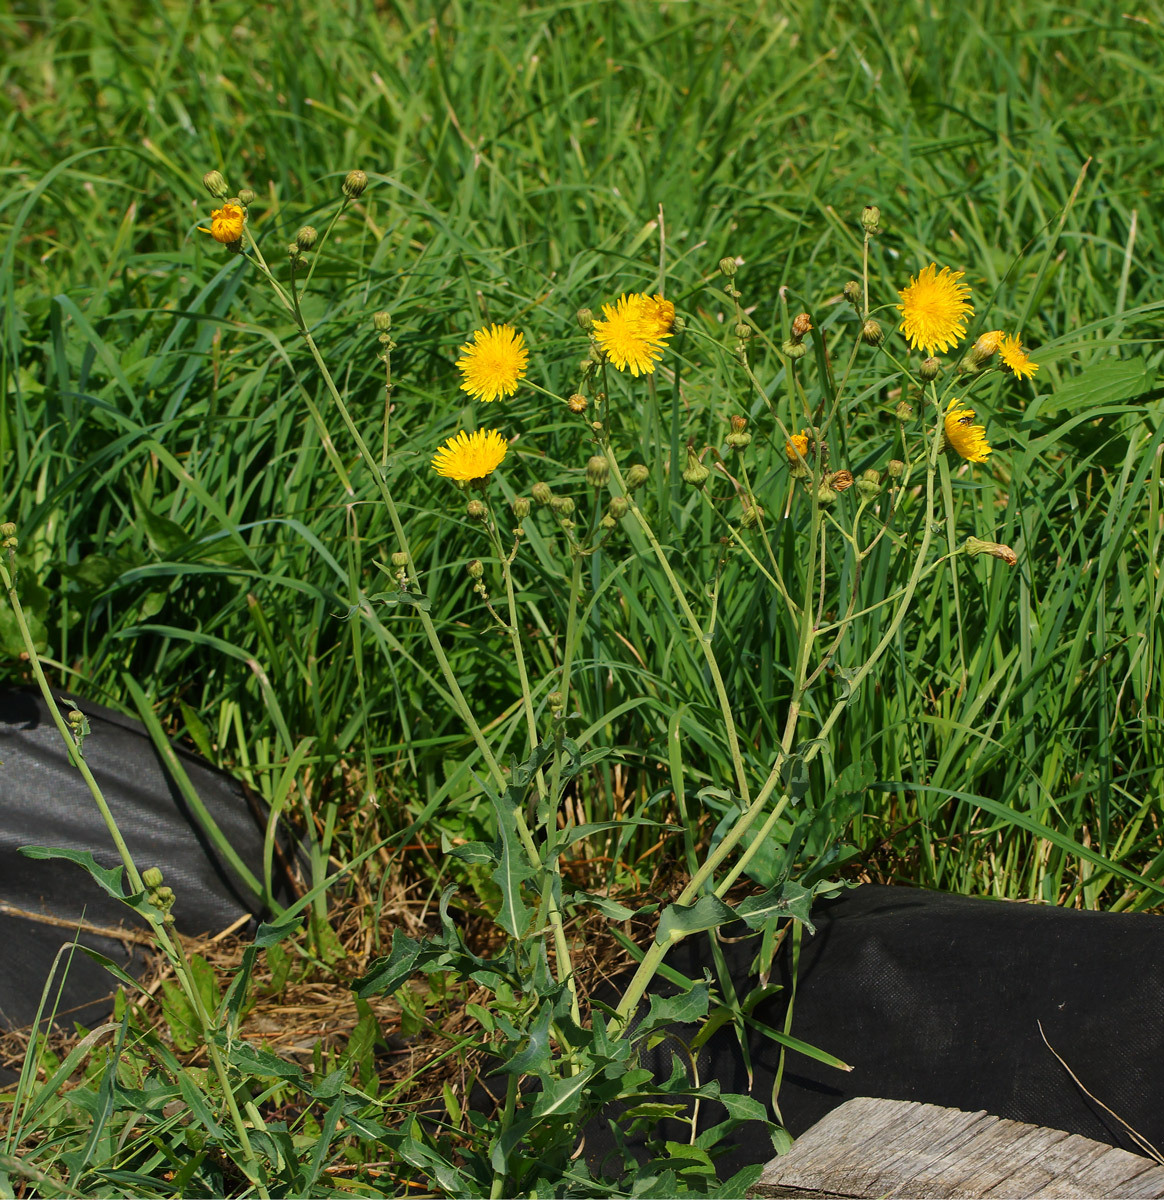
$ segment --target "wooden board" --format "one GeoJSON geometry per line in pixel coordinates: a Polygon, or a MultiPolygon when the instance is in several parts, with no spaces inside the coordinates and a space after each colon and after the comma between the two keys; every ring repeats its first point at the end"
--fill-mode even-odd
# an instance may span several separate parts
{"type": "Polygon", "coordinates": [[[913,1102],[859,1097],[839,1106],[799,1138],[788,1153],[770,1162],[750,1195],[756,1197],[814,1197],[827,1200],[866,1200],[874,1197],[979,1200],[1105,1200],[1109,1198],[1164,1198],[1164,1167],[1152,1160],[1075,1135],[994,1117],[984,1112],[969,1113],[913,1102]]]}

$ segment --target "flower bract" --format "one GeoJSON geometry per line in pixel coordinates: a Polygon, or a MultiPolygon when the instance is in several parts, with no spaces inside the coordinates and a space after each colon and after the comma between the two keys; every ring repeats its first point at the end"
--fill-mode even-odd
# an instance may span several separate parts
{"type": "Polygon", "coordinates": [[[1029,356],[1022,350],[1020,337],[1016,335],[1008,335],[1002,338],[999,350],[1000,358],[1005,366],[1020,378],[1032,377],[1038,369],[1038,365],[1030,361],[1029,356]]]}
{"type": "Polygon", "coordinates": [[[599,345],[611,363],[620,371],[630,371],[633,376],[653,373],[674,317],[673,305],[658,296],[652,299],[634,293],[621,296],[614,305],[603,304],[604,319],[593,321],[592,332],[599,345]]]}
{"type": "Polygon", "coordinates": [[[434,455],[431,465],[442,476],[464,483],[486,478],[498,467],[505,457],[508,446],[507,440],[496,430],[479,430],[469,433],[462,430],[446,440],[434,455]]]}
{"type": "Polygon", "coordinates": [[[965,335],[967,317],[973,313],[973,308],[968,302],[970,287],[960,282],[963,272],[951,272],[946,266],[939,271],[934,263],[926,267],[899,292],[902,303],[896,306],[903,316],[899,327],[913,348],[922,348],[928,356],[945,352],[965,335]]]}
{"type": "Polygon", "coordinates": [[[219,243],[229,245],[239,241],[242,235],[245,219],[244,210],[238,205],[227,203],[222,208],[214,210],[211,215],[211,226],[209,230],[199,227],[203,232],[208,232],[219,243]]]}
{"type": "Polygon", "coordinates": [[[473,333],[473,341],[461,346],[462,356],[456,364],[463,377],[461,390],[489,403],[514,394],[520,379],[524,377],[528,358],[524,336],[510,325],[494,325],[473,333]]]}
{"type": "Polygon", "coordinates": [[[955,450],[958,455],[967,461],[979,463],[985,462],[992,450],[987,439],[984,427],[974,423],[976,414],[974,410],[965,406],[963,400],[955,399],[950,401],[944,420],[944,426],[946,443],[955,450]]]}

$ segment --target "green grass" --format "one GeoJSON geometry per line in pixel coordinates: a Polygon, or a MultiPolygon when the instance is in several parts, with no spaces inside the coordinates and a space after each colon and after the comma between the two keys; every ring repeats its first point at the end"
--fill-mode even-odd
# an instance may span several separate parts
{"type": "MultiPolygon", "coordinates": [[[[319,256],[306,314],[366,439],[379,455],[385,395],[371,313],[390,311],[395,341],[389,475],[456,677],[505,756],[525,754],[516,670],[464,567],[480,556],[495,597],[502,587],[485,541],[428,461],[440,440],[480,417],[453,369],[458,347],[482,323],[508,320],[527,332],[533,382],[563,397],[576,389],[585,345],[574,312],[664,282],[688,322],[652,385],[613,394],[612,440],[651,469],[644,506],[705,618],[718,580],[716,646],[751,770],[762,779],[781,737],[797,631],[743,556],[720,545],[737,503],[723,475],[700,497],[680,481],[686,443],[722,450],[731,413],[747,412],[755,438],[747,459],[781,570],[795,579],[805,558],[803,506],[782,520],[789,491],[782,438],[733,359],[718,259],[738,255],[756,376],[781,407],[791,386],[778,349],[802,309],[818,330],[805,374],[810,390],[845,362],[857,322],[840,289],[860,272],[861,205],[883,211],[870,262],[871,301],[891,330],[897,289],[930,260],[965,271],[978,310],[971,331],[1020,328],[1041,367],[1032,386],[999,374],[973,398],[996,449],[988,467],[953,472],[953,530],[1013,545],[1020,565],[959,559],[955,584],[925,587],[879,671],[858,690],[836,739],[812,767],[807,800],[821,813],[805,861],[835,842],[847,870],[934,888],[1117,909],[1158,905],[1162,838],[1161,392],[1158,386],[1164,255],[1157,212],[1164,6],[972,3],[956,20],[920,3],[703,4],[196,4],[18,5],[1,17],[0,467],[8,517],[19,525],[21,594],[59,683],[134,712],[133,679],[164,722],[272,798],[303,795],[345,858],[386,837],[492,837],[477,751],[452,707],[416,618],[383,608],[376,620],[348,617],[360,591],[377,592],[395,544],[372,477],[329,415],[350,494],[339,485],[309,407],[329,404],[305,345],[252,269],[197,231],[211,210],[199,179],[211,167],[257,192],[249,223],[274,264],[300,224],[328,225],[345,172],[359,165],[373,181],[319,256]]],[[[579,743],[610,752],[577,782],[587,818],[674,819],[681,790],[693,846],[712,837],[732,775],[712,684],[658,565],[634,530],[586,562],[585,618],[574,674],[579,743]]],[[[583,473],[592,445],[582,422],[527,385],[495,415],[514,441],[496,490],[511,499],[542,479],[578,500],[580,524],[602,515],[583,473]]],[[[552,521],[537,514],[515,567],[535,698],[543,716],[561,661],[569,572],[552,521]]],[[[833,466],[882,468],[894,453],[900,380],[870,353],[857,360],[847,419],[830,440],[833,466]]],[[[885,538],[858,576],[842,542],[831,544],[829,575],[863,609],[904,584],[909,558],[885,538]]],[[[589,886],[649,880],[655,829],[626,824],[589,886]]],[[[881,635],[869,621],[844,640],[813,701],[824,712],[881,635]]],[[[755,863],[758,878],[779,869],[781,840],[755,863]]],[[[10,656],[20,650],[6,614],[0,632],[10,656]]]]}

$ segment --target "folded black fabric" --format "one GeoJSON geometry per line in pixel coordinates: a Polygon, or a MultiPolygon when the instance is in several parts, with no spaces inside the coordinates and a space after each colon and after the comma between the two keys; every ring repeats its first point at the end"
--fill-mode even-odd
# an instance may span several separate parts
{"type": "MultiPolygon", "coordinates": [[[[127,907],[101,890],[82,868],[70,862],[33,860],[18,853],[23,845],[90,851],[102,867],[120,867],[120,858],[84,780],[68,760],[65,744],[39,693],[0,690],[0,949],[0,1027],[22,1027],[34,1020],[42,989],[59,948],[73,939],[72,921],[114,930],[121,926],[139,933],[147,928],[127,907]]],[[[177,896],[173,911],[178,931],[188,934],[215,933],[245,916],[259,916],[259,902],[216,851],[158,755],[146,729],[136,720],[72,696],[91,726],[82,749],[140,870],[157,866],[177,896]]],[[[199,797],[248,868],[261,879],[263,833],[238,782],[181,749],[177,754],[199,797]]],[[[75,952],[61,992],[58,1021],[92,1023],[107,1012],[115,981],[98,964],[75,952]]],[[[133,972],[140,964],[143,949],[125,940],[82,933],[78,939],[133,972]]]]}
{"type": "MultiPolygon", "coordinates": [[[[797,1136],[833,1108],[856,1095],[920,1101],[1059,1129],[1142,1153],[1123,1126],[1086,1095],[1048,1048],[1038,1028],[1087,1089],[1159,1148],[1164,1142],[1164,922],[1154,915],[1100,913],[926,892],[915,889],[864,885],[814,908],[815,936],[804,936],[790,1033],[853,1066],[849,1073],[789,1051],[778,1097],[772,1100],[781,1047],[757,1031],[747,1038],[754,1073],[750,1083],[736,1034],[729,1026],[715,1033],[697,1057],[698,1081],[717,1080],[723,1092],[749,1093],[768,1105],[773,1119],[797,1136]]],[[[767,1128],[758,1122],[738,1128],[719,1167],[721,1177],[774,1156],[767,1128]]],[[[756,1020],[782,1031],[793,981],[786,947],[772,976],[785,990],[755,1007],[756,1020]]],[[[746,996],[759,938],[748,937],[721,945],[739,996],[746,996]]],[[[694,937],[676,947],[666,961],[689,978],[700,979],[711,963],[706,940],[694,937]]],[[[643,1053],[642,1062],[662,1078],[670,1076],[673,1050],[696,1034],[695,1026],[676,1028],[673,1040],[643,1053]]],[[[596,1169],[613,1145],[610,1134],[596,1121],[587,1132],[586,1157],[596,1169]]],[[[701,1105],[700,1129],[725,1119],[719,1104],[701,1105]]],[[[686,1139],[690,1131],[674,1123],[666,1136],[686,1139]]]]}

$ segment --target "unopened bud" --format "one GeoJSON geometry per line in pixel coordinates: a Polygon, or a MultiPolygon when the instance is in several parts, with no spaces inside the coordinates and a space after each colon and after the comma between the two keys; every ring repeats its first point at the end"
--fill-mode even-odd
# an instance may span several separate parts
{"type": "Polygon", "coordinates": [[[689,444],[687,450],[687,465],[682,474],[683,479],[689,484],[696,487],[702,488],[710,474],[709,469],[701,463],[694,450],[693,446],[689,444]]]}
{"type": "Polygon", "coordinates": [[[743,341],[750,339],[753,331],[749,325],[741,322],[735,326],[734,331],[736,337],[743,341]]]}
{"type": "Polygon", "coordinates": [[[575,502],[571,497],[555,496],[550,500],[550,506],[553,512],[562,517],[569,517],[575,510],[575,502]]]}
{"type": "Polygon", "coordinates": [[[298,231],[296,235],[296,242],[300,249],[306,251],[311,249],[316,243],[318,236],[317,230],[311,226],[303,226],[298,231]]]}
{"type": "Polygon", "coordinates": [[[845,491],[852,487],[854,482],[854,478],[851,472],[847,470],[841,470],[834,473],[828,480],[829,485],[838,493],[845,491]]]}
{"type": "Polygon", "coordinates": [[[1002,330],[986,331],[978,337],[962,360],[960,368],[963,372],[976,373],[981,370],[994,354],[998,351],[1004,336],[1002,330]]]}
{"type": "Polygon", "coordinates": [[[474,498],[469,501],[466,507],[466,511],[469,518],[477,520],[485,520],[488,513],[487,507],[481,500],[474,498]]]}
{"type": "Polygon", "coordinates": [[[586,469],[586,476],[588,485],[595,488],[603,487],[607,482],[610,474],[609,464],[605,456],[596,455],[589,458],[586,469]]]}
{"type": "Polygon", "coordinates": [[[624,517],[629,510],[629,502],[624,496],[616,496],[611,499],[607,507],[607,514],[613,519],[618,520],[624,517]]]}
{"type": "Polygon", "coordinates": [[[871,468],[864,471],[856,481],[857,492],[863,500],[870,501],[876,498],[880,492],[880,473],[875,469],[871,468]]]}
{"type": "Polygon", "coordinates": [[[797,360],[803,357],[807,352],[807,348],[801,341],[797,341],[790,338],[784,341],[782,348],[785,355],[793,360],[797,360]]]}
{"type": "Polygon", "coordinates": [[[810,332],[813,328],[809,314],[805,313],[800,313],[793,320],[791,324],[791,336],[795,339],[800,340],[810,332]]]}
{"type": "Polygon", "coordinates": [[[822,483],[817,490],[817,498],[818,502],[822,507],[826,507],[834,503],[838,497],[838,493],[826,483],[822,483]]]}
{"type": "Polygon", "coordinates": [[[867,233],[872,234],[879,232],[880,209],[875,205],[868,205],[863,208],[861,216],[861,222],[863,227],[867,233]]]}
{"type": "Polygon", "coordinates": [[[477,580],[481,579],[484,573],[484,566],[480,560],[474,559],[468,563],[466,569],[467,573],[472,579],[477,580]]]}
{"type": "Polygon", "coordinates": [[[74,726],[82,726],[85,722],[85,715],[79,710],[75,708],[69,710],[66,716],[68,723],[74,726]]]}
{"type": "Polygon", "coordinates": [[[873,346],[880,346],[884,340],[884,332],[882,326],[877,320],[870,318],[863,323],[861,333],[862,340],[867,344],[873,346]]]}
{"type": "Polygon", "coordinates": [[[596,438],[600,438],[604,431],[604,425],[602,421],[598,420],[594,420],[590,424],[591,429],[596,438]]]}
{"type": "Polygon", "coordinates": [[[547,695],[547,704],[553,714],[558,715],[562,712],[565,704],[563,694],[558,691],[553,691],[547,695]]]}
{"type": "Polygon", "coordinates": [[[355,169],[348,172],[342,185],[341,190],[346,197],[353,200],[359,198],[367,187],[368,177],[363,170],[355,169]]]}
{"type": "Polygon", "coordinates": [[[903,474],[905,469],[905,465],[903,461],[898,459],[891,459],[887,465],[887,472],[891,479],[899,479],[903,474]]]}
{"type": "Polygon", "coordinates": [[[380,333],[386,333],[391,330],[392,322],[392,317],[390,312],[384,311],[377,311],[373,316],[373,322],[375,330],[380,333]]]}
{"type": "Polygon", "coordinates": [[[408,555],[402,551],[395,551],[391,556],[391,562],[394,567],[398,568],[406,568],[408,564],[408,555]]]}
{"type": "Polygon", "coordinates": [[[745,502],[743,511],[740,522],[742,527],[750,529],[758,525],[764,516],[764,510],[759,504],[749,504],[745,502]]]}
{"type": "Polygon", "coordinates": [[[616,528],[618,523],[616,519],[608,513],[603,516],[599,522],[599,527],[608,533],[616,528]]]}
{"type": "Polygon", "coordinates": [[[682,314],[676,314],[673,318],[671,326],[671,330],[675,333],[683,332],[686,328],[686,320],[682,314]]]}
{"type": "Polygon", "coordinates": [[[863,299],[863,291],[862,286],[858,281],[852,280],[843,285],[843,294],[846,300],[860,313],[863,299]]]}
{"type": "Polygon", "coordinates": [[[551,503],[553,496],[552,490],[548,484],[543,481],[539,481],[534,483],[531,489],[531,494],[534,500],[540,505],[545,506],[551,503]]]}
{"type": "Polygon", "coordinates": [[[212,170],[205,173],[203,177],[203,183],[210,195],[217,199],[223,199],[228,195],[229,187],[222,173],[217,170],[212,170]]]}
{"type": "Polygon", "coordinates": [[[976,556],[980,554],[987,554],[1005,561],[1009,565],[1014,566],[1017,562],[1017,555],[1013,549],[1006,545],[994,542],[981,540],[971,536],[966,539],[963,548],[965,552],[971,556],[976,556]]]}
{"type": "Polygon", "coordinates": [[[146,869],[142,874],[142,882],[146,889],[153,891],[160,887],[163,882],[163,873],[158,867],[152,867],[146,869]]]}
{"type": "Polygon", "coordinates": [[[0,537],[5,538],[15,536],[17,527],[15,523],[9,521],[0,524],[0,537]]]}
{"type": "Polygon", "coordinates": [[[589,333],[593,327],[594,321],[593,313],[591,309],[587,307],[581,307],[576,314],[576,321],[583,332],[589,333]]]}
{"type": "Polygon", "coordinates": [[[238,197],[243,207],[248,207],[254,202],[256,195],[252,189],[248,188],[244,188],[239,191],[238,197]]]}
{"type": "Polygon", "coordinates": [[[574,393],[567,399],[567,406],[570,412],[577,414],[582,414],[586,412],[588,406],[588,402],[585,396],[579,393],[574,393]]]}
{"type": "Polygon", "coordinates": [[[719,269],[722,275],[730,279],[735,276],[737,269],[737,263],[735,258],[729,256],[721,259],[719,263],[719,269]]]}
{"type": "Polygon", "coordinates": [[[895,411],[897,419],[903,422],[911,420],[914,415],[914,408],[906,401],[902,400],[897,405],[895,411]]]}
{"type": "Polygon", "coordinates": [[[726,439],[728,445],[740,451],[744,450],[752,442],[752,435],[747,430],[747,418],[741,415],[733,415],[731,419],[731,430],[726,439]]]}
{"type": "Polygon", "coordinates": [[[525,497],[516,497],[512,502],[511,506],[515,517],[519,522],[529,516],[531,509],[531,504],[529,498],[525,497]]]}
{"type": "Polygon", "coordinates": [[[625,478],[625,482],[628,490],[633,491],[640,487],[647,482],[650,476],[650,472],[646,466],[642,464],[633,464],[627,471],[625,478]]]}
{"type": "Polygon", "coordinates": [[[922,380],[926,382],[930,382],[937,378],[941,370],[941,364],[939,359],[931,356],[922,361],[919,368],[919,375],[922,380]]]}

